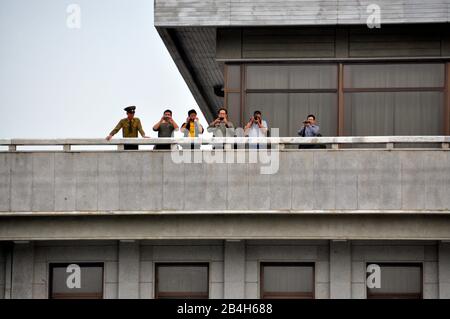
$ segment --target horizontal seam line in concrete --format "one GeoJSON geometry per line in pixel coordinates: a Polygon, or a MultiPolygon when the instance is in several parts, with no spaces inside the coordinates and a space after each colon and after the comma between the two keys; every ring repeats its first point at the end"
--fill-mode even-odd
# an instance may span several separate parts
{"type": "Polygon", "coordinates": [[[289,215],[371,215],[450,215],[450,210],[211,210],[177,211],[169,211],[165,210],[163,211],[78,211],[56,212],[0,212],[0,217],[41,216],[129,216],[156,215],[160,216],[167,215],[274,215],[278,214],[289,215]]]}

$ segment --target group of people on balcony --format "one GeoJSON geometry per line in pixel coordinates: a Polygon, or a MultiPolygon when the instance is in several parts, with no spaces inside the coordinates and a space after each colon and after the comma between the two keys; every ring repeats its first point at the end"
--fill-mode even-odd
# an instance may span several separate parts
{"type": "MultiPolygon", "coordinates": [[[[153,130],[158,133],[159,138],[173,137],[174,132],[180,130],[184,135],[184,137],[198,137],[205,132],[197,116],[197,112],[193,109],[188,112],[188,116],[180,128],[173,118],[171,110],[167,109],[159,121],[153,126],[153,130]]],[[[106,138],[108,141],[121,130],[124,138],[137,138],[139,132],[143,138],[149,138],[144,131],[140,119],[135,116],[136,106],[129,106],[124,109],[128,117],[121,120],[106,138]]],[[[214,137],[235,136],[229,133],[234,131],[235,125],[229,120],[227,109],[222,107],[218,111],[217,118],[208,125],[207,130],[212,133],[214,137]]],[[[261,111],[256,110],[253,115],[244,127],[244,135],[250,137],[267,137],[269,130],[267,121],[263,119],[261,111]]],[[[302,126],[298,131],[298,135],[304,137],[309,137],[320,136],[319,127],[316,123],[316,117],[311,113],[304,122],[302,126]]],[[[170,144],[158,144],[153,148],[158,150],[171,149],[170,144]]],[[[137,150],[139,145],[129,144],[124,145],[124,150],[137,150]]],[[[307,144],[300,148],[309,148],[307,144]]],[[[200,145],[192,146],[198,148],[200,145]]]]}

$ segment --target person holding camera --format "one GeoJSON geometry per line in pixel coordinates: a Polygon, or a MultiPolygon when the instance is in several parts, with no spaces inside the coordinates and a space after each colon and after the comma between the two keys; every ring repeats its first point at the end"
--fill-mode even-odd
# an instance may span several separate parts
{"type": "MultiPolygon", "coordinates": [[[[304,122],[303,120],[303,127],[298,131],[298,135],[304,137],[316,137],[321,136],[319,132],[319,127],[316,123],[316,118],[313,114],[309,114],[304,122]]],[[[320,145],[315,145],[310,144],[306,145],[299,145],[299,148],[321,148],[320,145]]]]}
{"type": "MultiPolygon", "coordinates": [[[[183,123],[180,130],[184,135],[184,137],[188,137],[195,138],[199,136],[201,134],[203,134],[204,130],[203,126],[199,123],[199,120],[197,116],[197,112],[193,109],[188,112],[188,116],[185,123],[183,123]]],[[[192,144],[189,146],[184,145],[183,147],[189,147],[192,149],[200,149],[200,145],[196,144],[192,144]]]]}
{"type": "MultiPolygon", "coordinates": [[[[168,109],[164,111],[163,116],[153,127],[153,131],[158,132],[158,137],[163,138],[169,137],[173,137],[173,132],[179,129],[177,123],[173,120],[172,115],[172,111],[168,109]]],[[[170,150],[172,145],[168,144],[158,144],[160,145],[155,145],[154,150],[170,150]]]]}
{"type": "MultiPolygon", "coordinates": [[[[210,124],[207,130],[213,133],[213,137],[233,137],[234,135],[234,126],[232,122],[228,120],[228,114],[227,109],[226,109],[222,107],[218,110],[218,117],[212,122],[210,124]]],[[[213,149],[223,148],[223,144],[214,144],[213,149]]]]}
{"type": "Polygon", "coordinates": [[[266,121],[262,119],[262,115],[260,111],[255,111],[254,114],[246,125],[244,129],[245,135],[249,137],[262,137],[267,136],[268,126],[266,121]]]}
{"type": "Polygon", "coordinates": [[[208,128],[208,132],[212,132],[214,137],[220,137],[233,136],[234,134],[227,133],[228,129],[234,129],[234,127],[233,123],[228,120],[228,113],[226,109],[222,107],[218,111],[218,117],[212,122],[210,124],[208,128]]]}
{"type": "MultiPolygon", "coordinates": [[[[268,126],[266,121],[262,119],[262,114],[261,112],[257,110],[250,119],[249,121],[244,128],[244,132],[246,136],[251,137],[266,137],[267,135],[268,130],[268,126]]],[[[252,144],[248,144],[250,148],[255,148],[259,149],[260,145],[258,144],[252,144]]]]}

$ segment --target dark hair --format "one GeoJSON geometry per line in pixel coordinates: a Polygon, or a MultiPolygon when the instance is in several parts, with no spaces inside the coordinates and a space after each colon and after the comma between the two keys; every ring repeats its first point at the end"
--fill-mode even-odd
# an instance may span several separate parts
{"type": "Polygon", "coordinates": [[[188,116],[190,116],[190,115],[195,113],[196,114],[198,113],[193,109],[192,109],[188,112],[188,116]]]}
{"type": "Polygon", "coordinates": [[[170,113],[172,116],[172,111],[169,109],[168,109],[164,111],[163,114],[168,113],[170,113]]]}
{"type": "Polygon", "coordinates": [[[309,114],[307,117],[307,118],[312,117],[315,121],[316,118],[313,114],[309,114]]]}
{"type": "Polygon", "coordinates": [[[225,111],[226,114],[228,114],[228,112],[226,108],[222,107],[218,109],[217,113],[219,114],[221,110],[222,112],[222,110],[225,111]]]}
{"type": "Polygon", "coordinates": [[[257,110],[255,112],[254,110],[254,115],[258,115],[256,114],[262,115],[261,111],[257,110]]]}

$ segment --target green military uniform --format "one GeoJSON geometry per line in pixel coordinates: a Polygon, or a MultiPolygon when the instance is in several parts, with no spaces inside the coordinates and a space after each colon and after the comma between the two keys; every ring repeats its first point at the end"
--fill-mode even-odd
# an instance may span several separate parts
{"type": "Polygon", "coordinates": [[[145,133],[142,127],[141,122],[139,118],[134,118],[131,120],[127,119],[129,118],[125,118],[121,120],[120,120],[116,127],[111,131],[110,135],[114,135],[121,129],[122,129],[122,133],[124,138],[137,138],[138,136],[138,132],[143,136],[145,136],[145,133]]]}
{"type": "MultiPolygon", "coordinates": [[[[122,119],[110,133],[111,136],[115,135],[122,128],[122,133],[124,138],[138,138],[138,131],[144,138],[145,133],[142,127],[140,119],[134,117],[130,120],[127,118],[122,119]]],[[[138,145],[130,144],[125,144],[124,147],[125,150],[137,150],[139,149],[138,145]]],[[[130,106],[123,109],[128,113],[134,114],[136,107],[134,106],[130,106]]]]}

